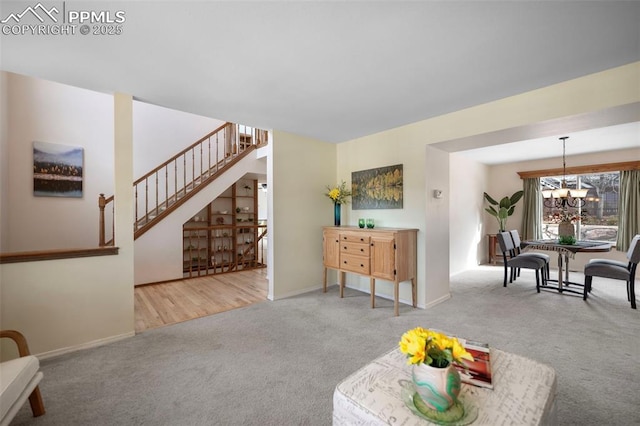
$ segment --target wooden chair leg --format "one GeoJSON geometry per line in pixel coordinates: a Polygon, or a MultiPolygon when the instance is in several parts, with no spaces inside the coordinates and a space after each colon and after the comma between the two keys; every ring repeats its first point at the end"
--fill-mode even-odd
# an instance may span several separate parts
{"type": "Polygon", "coordinates": [[[34,418],[45,414],[45,409],[39,388],[40,387],[36,387],[33,391],[29,397],[29,400],[32,411],[34,418]]]}
{"type": "MultiPolygon", "coordinates": [[[[536,270],[536,287],[537,293],[540,293],[540,289],[539,270],[536,270]]],[[[544,281],[544,272],[542,272],[543,278],[544,281]]]]}
{"type": "Polygon", "coordinates": [[[635,281],[633,275],[629,283],[630,292],[631,304],[632,309],[638,309],[636,308],[635,291],[635,281]]]}

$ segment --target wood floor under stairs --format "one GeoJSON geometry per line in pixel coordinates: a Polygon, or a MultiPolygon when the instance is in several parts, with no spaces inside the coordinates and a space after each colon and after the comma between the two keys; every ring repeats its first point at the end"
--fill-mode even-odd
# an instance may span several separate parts
{"type": "Polygon", "coordinates": [[[198,318],[265,301],[267,300],[268,284],[266,277],[266,268],[195,278],[164,283],[141,286],[136,287],[134,291],[135,319],[135,329],[136,333],[163,326],[198,318]]]}

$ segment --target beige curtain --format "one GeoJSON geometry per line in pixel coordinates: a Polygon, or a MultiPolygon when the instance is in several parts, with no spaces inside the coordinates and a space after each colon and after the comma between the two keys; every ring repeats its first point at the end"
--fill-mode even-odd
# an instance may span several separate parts
{"type": "Polygon", "coordinates": [[[522,233],[521,231],[522,240],[531,240],[540,239],[542,235],[541,223],[542,207],[540,187],[540,178],[528,178],[523,180],[523,189],[524,193],[523,198],[523,210],[522,233]]]}
{"type": "Polygon", "coordinates": [[[619,224],[616,245],[617,251],[627,251],[632,240],[635,235],[640,234],[640,170],[626,170],[620,172],[620,191],[618,203],[619,224]]]}

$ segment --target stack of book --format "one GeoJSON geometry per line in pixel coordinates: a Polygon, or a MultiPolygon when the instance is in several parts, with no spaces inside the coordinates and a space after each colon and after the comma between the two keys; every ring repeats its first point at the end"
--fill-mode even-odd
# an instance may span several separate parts
{"type": "Polygon", "coordinates": [[[457,338],[465,348],[474,358],[474,362],[464,361],[465,366],[454,364],[460,374],[462,382],[485,388],[493,389],[492,379],[490,349],[488,344],[463,339],[457,338]]]}

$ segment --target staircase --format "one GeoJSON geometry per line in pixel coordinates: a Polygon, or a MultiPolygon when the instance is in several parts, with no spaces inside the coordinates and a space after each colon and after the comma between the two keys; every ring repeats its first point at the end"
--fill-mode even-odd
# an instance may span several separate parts
{"type": "MultiPolygon", "coordinates": [[[[232,166],[254,150],[268,143],[268,131],[232,123],[225,123],[140,178],[133,183],[135,202],[134,239],[138,238],[172,212],[179,207],[232,166]]],[[[100,193],[98,204],[100,211],[99,246],[115,246],[114,236],[113,207],[114,196],[106,197],[100,193]]]]}

